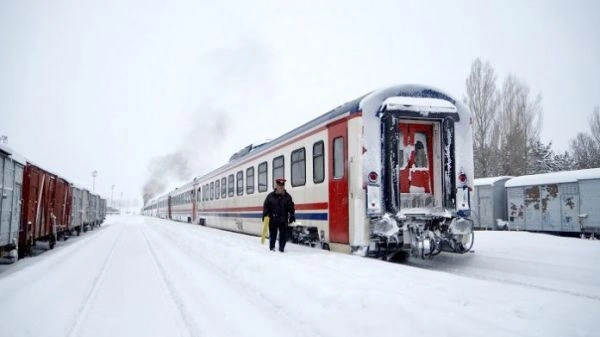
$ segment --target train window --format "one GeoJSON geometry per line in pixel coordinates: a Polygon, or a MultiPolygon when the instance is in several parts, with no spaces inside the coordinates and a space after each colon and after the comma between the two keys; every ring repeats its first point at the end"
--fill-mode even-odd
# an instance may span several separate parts
{"type": "Polygon", "coordinates": [[[215,199],[220,199],[221,195],[219,192],[220,188],[221,185],[219,180],[216,180],[215,183],[215,188],[216,192],[215,195],[215,199]]]}
{"type": "Polygon", "coordinates": [[[236,174],[236,179],[237,195],[239,196],[243,195],[244,188],[243,179],[243,171],[238,171],[236,174]]]}
{"type": "Polygon", "coordinates": [[[228,178],[228,193],[229,197],[233,197],[234,195],[234,175],[232,174],[230,174],[228,178]]]}
{"type": "Polygon", "coordinates": [[[324,181],[325,164],[324,155],[324,141],[319,141],[313,145],[313,183],[320,183],[324,181]]]}
{"type": "Polygon", "coordinates": [[[258,190],[259,192],[263,192],[267,191],[268,187],[267,185],[268,179],[268,162],[264,162],[258,165],[258,190]]]}
{"type": "Polygon", "coordinates": [[[227,196],[227,178],[223,177],[221,180],[221,196],[222,198],[226,198],[227,196]]]}
{"type": "Polygon", "coordinates": [[[272,167],[273,173],[273,181],[272,186],[275,186],[274,180],[280,178],[285,178],[284,167],[284,157],[283,155],[273,159],[273,169],[272,167]]]}
{"type": "Polygon", "coordinates": [[[334,158],[333,167],[333,178],[336,179],[342,178],[344,175],[344,141],[343,137],[338,137],[333,140],[333,160],[334,158]]]}
{"type": "Polygon", "coordinates": [[[202,200],[201,195],[202,197],[201,191],[202,191],[201,187],[198,187],[197,192],[197,200],[198,202],[202,200]]]}
{"type": "Polygon", "coordinates": [[[298,186],[302,186],[306,184],[306,163],[305,148],[300,149],[296,150],[291,153],[291,183],[292,187],[298,186]]]}
{"type": "Polygon", "coordinates": [[[251,167],[246,170],[246,194],[253,194],[254,192],[254,167],[251,167]]]}
{"type": "Polygon", "coordinates": [[[214,198],[215,193],[213,192],[215,192],[214,187],[214,182],[211,182],[210,185],[210,200],[213,200],[214,198]]]}
{"type": "Polygon", "coordinates": [[[426,134],[418,131],[415,135],[415,167],[420,168],[428,168],[428,163],[426,149],[426,134]]]}

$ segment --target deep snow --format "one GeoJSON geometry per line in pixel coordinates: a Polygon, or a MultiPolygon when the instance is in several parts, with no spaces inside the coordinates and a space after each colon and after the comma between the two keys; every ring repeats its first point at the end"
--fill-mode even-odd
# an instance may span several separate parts
{"type": "Polygon", "coordinates": [[[431,336],[598,336],[597,319],[600,315],[600,242],[520,232],[476,232],[474,254],[460,255],[441,254],[432,260],[413,259],[402,265],[288,244],[286,253],[270,252],[257,238],[194,225],[137,216],[111,216],[100,229],[58,244],[55,249],[0,269],[0,336],[362,336],[407,335],[431,336]]]}

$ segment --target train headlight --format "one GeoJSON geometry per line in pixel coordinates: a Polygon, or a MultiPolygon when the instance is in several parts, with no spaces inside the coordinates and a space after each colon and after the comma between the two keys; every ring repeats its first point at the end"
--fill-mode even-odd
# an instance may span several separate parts
{"type": "Polygon", "coordinates": [[[376,172],[373,171],[368,174],[368,179],[370,183],[375,183],[377,181],[378,175],[376,172]]]}

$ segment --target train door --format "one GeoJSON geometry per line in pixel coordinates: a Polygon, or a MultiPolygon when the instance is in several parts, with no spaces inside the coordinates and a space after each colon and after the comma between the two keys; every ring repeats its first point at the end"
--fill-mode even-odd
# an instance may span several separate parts
{"type": "Polygon", "coordinates": [[[349,211],[348,188],[348,167],[347,163],[348,159],[347,121],[344,120],[328,125],[328,147],[330,152],[328,157],[329,189],[329,233],[331,242],[345,244],[349,243],[349,211]]]}
{"type": "Polygon", "coordinates": [[[541,195],[541,206],[542,214],[541,212],[542,230],[547,231],[561,231],[561,201],[559,195],[559,191],[558,184],[547,184],[549,185],[542,186],[540,191],[541,195]]]}
{"type": "MultiPolygon", "coordinates": [[[[561,226],[560,230],[564,232],[573,232],[580,231],[581,227],[579,221],[578,215],[585,212],[580,209],[585,200],[581,200],[581,203],[579,198],[580,192],[577,183],[566,183],[564,184],[559,184],[561,205],[561,226]]],[[[596,203],[594,207],[598,207],[596,203]]]]}
{"type": "Polygon", "coordinates": [[[521,230],[525,229],[525,213],[524,198],[523,187],[515,187],[513,188],[508,188],[507,191],[508,217],[511,229],[516,230],[521,230]]]}
{"type": "Polygon", "coordinates": [[[475,208],[478,214],[476,216],[479,220],[479,228],[494,228],[494,221],[492,199],[492,186],[480,186],[478,189],[478,208],[475,208]]]}
{"type": "Polygon", "coordinates": [[[167,201],[167,218],[171,220],[173,219],[172,216],[172,199],[170,195],[169,194],[167,201]]]}
{"type": "Polygon", "coordinates": [[[434,177],[433,146],[434,141],[432,124],[420,124],[400,121],[399,126],[399,146],[398,163],[400,179],[399,180],[399,188],[401,195],[401,208],[432,207],[434,189],[433,188],[434,177]]]}

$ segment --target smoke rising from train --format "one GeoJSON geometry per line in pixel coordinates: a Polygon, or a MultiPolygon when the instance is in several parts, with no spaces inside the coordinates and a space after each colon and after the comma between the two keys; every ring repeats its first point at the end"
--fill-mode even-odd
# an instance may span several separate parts
{"type": "Polygon", "coordinates": [[[143,194],[144,204],[153,197],[165,191],[172,185],[180,182],[199,174],[206,173],[209,169],[213,169],[210,159],[219,153],[228,134],[228,126],[230,119],[226,111],[215,109],[209,115],[214,117],[206,122],[206,116],[199,116],[193,129],[185,136],[179,149],[172,153],[162,156],[153,158],[150,162],[147,169],[148,175],[143,187],[143,194]]]}
{"type": "MultiPolygon", "coordinates": [[[[198,66],[189,70],[189,98],[196,107],[187,111],[194,111],[189,122],[181,125],[193,125],[182,141],[180,147],[171,153],[153,158],[147,166],[147,177],[143,187],[144,204],[152,198],[181,182],[214,169],[214,163],[221,163],[232,154],[224,152],[224,144],[232,130],[231,123],[235,121],[229,112],[236,111],[235,104],[247,101],[247,97],[260,97],[272,87],[271,79],[272,57],[270,51],[263,44],[253,39],[242,39],[231,47],[218,48],[204,54],[197,62],[198,66]],[[199,102],[203,103],[201,107],[197,106],[199,102]],[[219,108],[226,105],[227,109],[219,108]]],[[[237,146],[243,146],[248,144],[237,144],[237,146]]]]}

